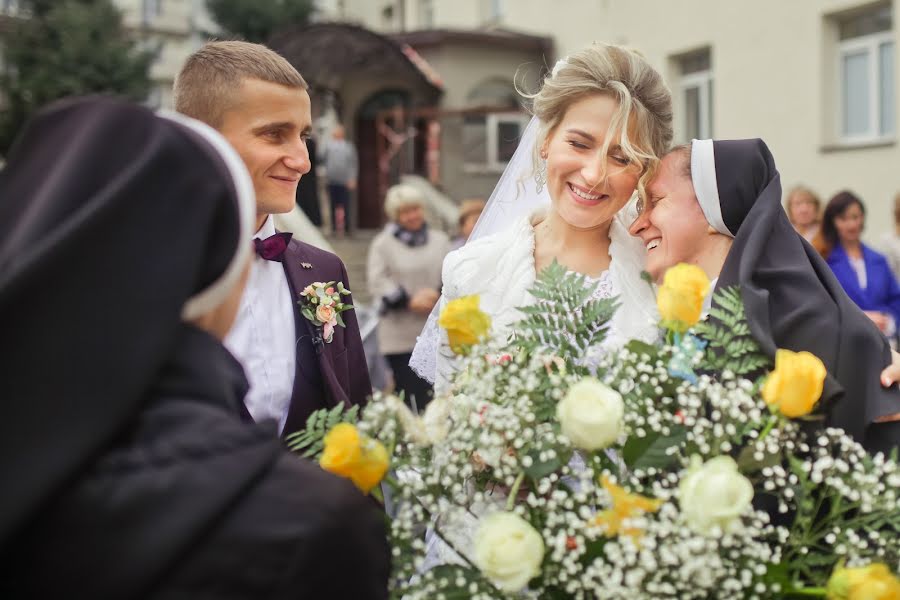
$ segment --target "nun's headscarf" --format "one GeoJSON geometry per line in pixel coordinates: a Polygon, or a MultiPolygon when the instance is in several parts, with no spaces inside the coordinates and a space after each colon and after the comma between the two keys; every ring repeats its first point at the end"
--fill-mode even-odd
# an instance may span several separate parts
{"type": "Polygon", "coordinates": [[[740,286],[749,325],[762,350],[773,358],[777,348],[810,351],[824,361],[828,372],[822,399],[832,424],[843,428],[865,444],[870,441],[874,421],[879,417],[896,413],[900,404],[900,391],[883,389],[880,384],[880,371],[891,362],[889,345],[874,325],[850,299],[820,256],[792,227],[782,207],[780,178],[771,152],[761,139],[740,140],[693,140],[691,156],[692,181],[697,198],[709,224],[717,231],[734,239],[716,287],[740,286]]]}
{"type": "Polygon", "coordinates": [[[221,136],[207,126],[178,115],[155,115],[147,109],[107,97],[67,101],[42,111],[25,127],[0,176],[0,377],[5,409],[0,424],[0,476],[8,490],[0,496],[0,548],[30,515],[126,426],[139,410],[147,388],[170,353],[182,323],[219,306],[238,281],[250,247],[255,208],[251,181],[239,157],[221,136]]]}

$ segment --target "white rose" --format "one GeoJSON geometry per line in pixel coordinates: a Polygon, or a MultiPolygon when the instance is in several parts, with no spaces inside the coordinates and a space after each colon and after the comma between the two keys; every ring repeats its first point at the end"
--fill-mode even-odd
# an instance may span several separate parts
{"type": "Polygon", "coordinates": [[[502,590],[512,593],[522,590],[532,578],[540,574],[540,569],[545,550],[541,535],[524,519],[511,512],[498,512],[485,517],[481,522],[475,536],[474,545],[474,563],[489,580],[502,590]]]}
{"type": "Polygon", "coordinates": [[[738,471],[737,463],[730,456],[718,456],[701,465],[699,457],[694,456],[690,467],[680,482],[678,495],[681,511],[687,522],[696,532],[706,535],[710,534],[716,526],[724,532],[729,532],[740,526],[741,517],[751,504],[754,493],[751,482],[738,471]]]}
{"type": "Polygon", "coordinates": [[[450,400],[444,396],[439,396],[430,401],[427,405],[422,420],[424,427],[426,436],[431,444],[439,444],[446,438],[449,433],[450,423],[450,411],[451,407],[450,400]]]}
{"type": "Polygon", "coordinates": [[[605,448],[613,444],[622,433],[623,427],[624,404],[621,396],[615,391],[593,378],[585,378],[569,388],[567,395],[557,404],[557,418],[561,425],[562,433],[578,448],[589,451],[605,448]]]}

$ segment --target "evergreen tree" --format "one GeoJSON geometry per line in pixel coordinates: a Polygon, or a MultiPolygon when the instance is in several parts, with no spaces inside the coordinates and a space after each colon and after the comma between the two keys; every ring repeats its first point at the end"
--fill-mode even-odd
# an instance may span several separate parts
{"type": "Polygon", "coordinates": [[[20,128],[32,113],[47,103],[68,96],[95,93],[111,93],[142,101],[150,90],[149,68],[154,56],[150,52],[139,50],[123,27],[121,14],[110,0],[27,0],[23,3],[28,15],[18,19],[14,26],[3,39],[5,71],[0,77],[0,90],[5,99],[0,117],[0,154],[6,153],[20,128]]]}
{"type": "Polygon", "coordinates": [[[275,32],[289,26],[307,24],[313,11],[313,0],[207,0],[207,7],[213,17],[220,26],[231,35],[250,42],[266,43],[275,32]]]}

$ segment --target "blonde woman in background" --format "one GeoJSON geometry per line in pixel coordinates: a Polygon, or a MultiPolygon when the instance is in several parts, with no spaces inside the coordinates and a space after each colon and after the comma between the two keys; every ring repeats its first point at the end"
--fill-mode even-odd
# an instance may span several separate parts
{"type": "Polygon", "coordinates": [[[791,189],[787,195],[785,203],[785,209],[792,225],[808,242],[812,242],[819,232],[821,220],[821,201],[813,191],[801,184],[791,189]]]}
{"type": "Polygon", "coordinates": [[[450,240],[444,232],[430,229],[425,220],[425,197],[416,187],[401,184],[391,187],[386,194],[385,210],[390,222],[373,240],[368,255],[368,279],[371,295],[381,306],[378,336],[380,352],[387,360],[393,373],[396,392],[402,392],[411,407],[422,409],[432,397],[431,384],[417,376],[408,365],[418,335],[439,298],[441,286],[441,265],[450,248],[450,240]]]}

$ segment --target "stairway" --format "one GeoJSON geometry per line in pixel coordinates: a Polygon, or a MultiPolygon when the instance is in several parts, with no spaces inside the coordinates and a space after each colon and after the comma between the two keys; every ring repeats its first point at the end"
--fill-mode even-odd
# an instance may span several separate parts
{"type": "Polygon", "coordinates": [[[341,258],[347,268],[350,289],[353,293],[354,303],[367,305],[371,303],[371,297],[369,293],[366,271],[367,254],[372,241],[379,230],[356,230],[349,236],[339,237],[329,234],[326,239],[330,243],[333,252],[341,258]]]}

